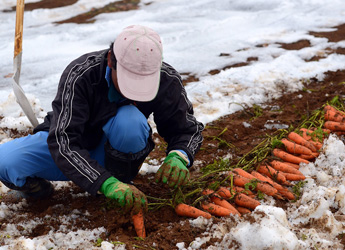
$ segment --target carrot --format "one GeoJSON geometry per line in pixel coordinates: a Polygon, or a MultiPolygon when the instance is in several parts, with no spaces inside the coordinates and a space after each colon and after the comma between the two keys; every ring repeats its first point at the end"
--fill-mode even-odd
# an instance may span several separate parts
{"type": "Polygon", "coordinates": [[[286,179],[284,175],[283,175],[279,172],[270,166],[266,165],[259,165],[256,170],[260,173],[265,175],[273,179],[273,180],[277,180],[280,183],[285,183],[286,181],[286,179]]]}
{"type": "Polygon", "coordinates": [[[252,191],[244,189],[244,188],[237,186],[233,186],[232,188],[228,187],[220,187],[216,193],[220,196],[224,198],[233,198],[233,196],[237,193],[243,193],[251,197],[255,197],[256,196],[252,191]]]}
{"type": "Polygon", "coordinates": [[[345,123],[343,122],[326,121],[324,124],[324,127],[329,129],[333,132],[334,131],[345,131],[345,123]]]}
{"type": "Polygon", "coordinates": [[[341,122],[345,122],[345,113],[341,111],[340,111],[333,107],[329,105],[326,105],[324,108],[325,115],[325,119],[328,120],[341,122]],[[335,118],[333,117],[334,115],[336,116],[335,118]],[[334,119],[336,120],[333,120],[334,119]],[[344,121],[341,121],[342,120],[344,121]]]}
{"type": "MultiPolygon", "coordinates": [[[[323,144],[321,142],[312,140],[311,138],[310,140],[307,140],[318,150],[320,150],[322,148],[323,144]]],[[[303,136],[306,138],[307,138],[305,135],[303,136]]],[[[313,152],[316,153],[318,152],[313,152]]]]}
{"type": "Polygon", "coordinates": [[[306,160],[301,158],[288,153],[282,150],[275,148],[272,153],[273,153],[273,155],[285,161],[298,164],[302,162],[307,164],[310,162],[306,160]]]}
{"type": "MultiPolygon", "coordinates": [[[[256,182],[256,189],[254,190],[259,190],[264,193],[271,196],[275,195],[277,192],[277,190],[271,186],[264,183],[262,183],[258,182],[257,184],[256,182]]],[[[251,182],[251,180],[245,177],[235,174],[233,179],[236,186],[245,187],[245,183],[246,184],[251,182]]]]}
{"type": "Polygon", "coordinates": [[[299,154],[301,155],[296,155],[296,156],[306,160],[310,161],[314,160],[317,156],[313,155],[309,155],[299,154]]]}
{"type": "Polygon", "coordinates": [[[210,213],[210,214],[221,217],[225,217],[230,216],[231,213],[232,215],[232,212],[228,209],[221,206],[217,205],[213,203],[202,203],[201,205],[203,209],[210,213]]]}
{"type": "Polygon", "coordinates": [[[297,164],[292,163],[288,162],[283,161],[285,162],[284,163],[292,167],[293,167],[298,170],[300,166],[297,164]]]}
{"type": "Polygon", "coordinates": [[[299,144],[308,148],[314,152],[317,152],[317,150],[313,144],[305,139],[301,136],[298,134],[294,132],[290,132],[288,135],[288,138],[293,141],[297,143],[298,144],[299,144]]]}
{"type": "Polygon", "coordinates": [[[295,199],[295,195],[290,191],[286,188],[284,188],[278,191],[278,192],[286,198],[290,200],[294,200],[295,199]]]}
{"type": "Polygon", "coordinates": [[[218,195],[224,198],[232,198],[234,194],[234,193],[231,192],[228,188],[224,187],[220,187],[217,192],[218,195]]]}
{"type": "Polygon", "coordinates": [[[327,110],[324,115],[325,120],[332,121],[341,122],[345,122],[345,115],[340,113],[339,111],[329,110],[327,110]]]}
{"type": "Polygon", "coordinates": [[[210,198],[213,203],[220,206],[230,210],[232,214],[236,214],[240,216],[242,215],[237,210],[237,209],[227,201],[226,200],[219,197],[215,195],[216,196],[211,196],[210,198]]]}
{"type": "Polygon", "coordinates": [[[277,189],[280,194],[281,194],[286,198],[290,200],[296,199],[295,198],[294,194],[287,189],[285,188],[268,177],[265,176],[255,171],[252,171],[251,174],[255,176],[257,178],[263,181],[265,181],[269,183],[275,188],[277,189]]]}
{"type": "Polygon", "coordinates": [[[285,177],[287,180],[294,181],[304,180],[306,177],[303,175],[294,174],[288,173],[282,173],[285,177]]]}
{"type": "Polygon", "coordinates": [[[243,177],[250,179],[254,179],[255,177],[249,173],[244,170],[240,168],[237,168],[233,169],[233,172],[243,177]]]}
{"type": "Polygon", "coordinates": [[[295,143],[297,142],[292,142],[285,138],[281,140],[281,141],[285,146],[287,152],[294,154],[303,154],[307,155],[312,154],[312,151],[308,148],[299,144],[295,143]]]}
{"type": "Polygon", "coordinates": [[[324,108],[325,113],[327,110],[331,110],[335,112],[340,112],[340,113],[345,115],[345,113],[338,110],[332,106],[330,105],[326,105],[324,108]]]}
{"type": "MultiPolygon", "coordinates": [[[[319,144],[323,145],[322,144],[324,138],[324,135],[322,135],[323,138],[321,139],[314,135],[313,136],[314,131],[309,129],[304,128],[300,128],[300,131],[302,131],[302,137],[313,144],[315,145],[313,146],[319,146],[319,144]]],[[[328,129],[322,129],[323,131],[329,134],[331,131],[328,129]]],[[[318,149],[322,147],[317,147],[318,149]]]]}
{"type": "Polygon", "coordinates": [[[242,193],[238,193],[235,197],[235,204],[237,204],[239,206],[251,209],[253,210],[254,209],[261,204],[260,202],[242,193]]]}
{"type": "Polygon", "coordinates": [[[256,196],[255,193],[252,192],[252,191],[239,186],[233,186],[232,190],[236,193],[243,193],[251,197],[255,197],[256,196]]]}
{"type": "Polygon", "coordinates": [[[142,210],[140,210],[139,213],[132,215],[133,224],[138,237],[144,238],[146,237],[146,233],[144,223],[144,215],[142,210]]]}
{"type": "Polygon", "coordinates": [[[299,174],[303,174],[300,171],[284,163],[279,161],[274,160],[270,162],[271,166],[275,169],[282,172],[288,173],[299,174]]]}
{"type": "Polygon", "coordinates": [[[175,211],[178,215],[187,217],[196,218],[200,217],[201,216],[207,219],[209,219],[211,218],[211,214],[207,212],[201,210],[195,207],[183,203],[179,203],[175,208],[175,211]]]}
{"type": "Polygon", "coordinates": [[[251,213],[251,212],[252,211],[247,208],[239,206],[236,206],[236,209],[242,214],[240,215],[251,213]]]}
{"type": "Polygon", "coordinates": [[[206,189],[202,191],[202,194],[205,195],[210,195],[215,193],[216,192],[210,189],[206,189]]]}
{"type": "Polygon", "coordinates": [[[251,172],[252,174],[253,175],[258,179],[262,181],[270,183],[270,184],[278,190],[284,188],[281,185],[275,182],[271,179],[270,178],[265,176],[254,170],[254,171],[251,172]]]}
{"type": "Polygon", "coordinates": [[[220,197],[220,195],[212,190],[208,189],[204,189],[202,193],[204,195],[208,195],[210,196],[210,200],[217,205],[224,207],[230,210],[232,212],[230,213],[241,215],[229,202],[224,199],[220,197]]]}

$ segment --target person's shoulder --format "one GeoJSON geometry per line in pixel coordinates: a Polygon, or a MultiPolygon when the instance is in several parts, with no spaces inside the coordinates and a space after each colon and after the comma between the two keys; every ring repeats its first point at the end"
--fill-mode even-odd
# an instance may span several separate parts
{"type": "Polygon", "coordinates": [[[102,50],[90,52],[84,54],[75,59],[72,63],[88,63],[93,62],[97,63],[103,61],[106,56],[109,49],[104,49],[106,50],[102,50]]]}
{"type": "Polygon", "coordinates": [[[104,78],[106,65],[106,58],[108,50],[101,50],[87,53],[82,55],[71,62],[65,69],[62,74],[61,82],[84,82],[85,79],[88,79],[88,82],[92,83],[93,85],[100,82],[104,78]]]}
{"type": "Polygon", "coordinates": [[[178,73],[176,69],[169,64],[165,62],[162,63],[161,72],[161,79],[166,79],[177,80],[181,81],[181,77],[179,73],[178,73]]]}

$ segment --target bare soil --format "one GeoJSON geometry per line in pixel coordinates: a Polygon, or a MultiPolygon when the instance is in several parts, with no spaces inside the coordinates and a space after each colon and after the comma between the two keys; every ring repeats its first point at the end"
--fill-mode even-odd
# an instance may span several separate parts
{"type": "MultiPolygon", "coordinates": [[[[256,109],[247,107],[243,104],[244,110],[223,117],[206,125],[203,135],[204,139],[201,149],[197,154],[195,159],[199,162],[196,167],[191,167],[191,177],[195,178],[200,175],[199,169],[204,167],[231,154],[234,162],[244,156],[265,139],[267,135],[272,135],[278,131],[274,128],[270,129],[265,128],[266,123],[283,124],[296,127],[311,114],[313,110],[319,109],[327,102],[336,96],[345,97],[345,70],[333,72],[327,72],[324,80],[311,79],[305,82],[305,89],[294,93],[288,93],[282,88],[282,97],[264,104],[261,115],[257,115],[256,109]],[[252,126],[248,129],[242,123],[248,123],[252,126]]],[[[154,249],[177,249],[176,243],[181,242],[188,244],[198,237],[202,236],[203,230],[191,227],[187,219],[177,216],[172,207],[167,205],[155,210],[150,210],[145,218],[145,225],[148,237],[144,240],[138,240],[131,221],[128,215],[123,215],[113,208],[109,204],[103,197],[82,196],[78,198],[74,194],[84,192],[71,182],[70,187],[55,193],[51,199],[33,203],[22,211],[32,217],[42,218],[42,222],[30,233],[22,235],[31,238],[46,234],[52,229],[58,229],[60,222],[56,219],[50,219],[45,215],[69,215],[73,209],[78,209],[84,215],[83,219],[76,219],[71,226],[71,230],[105,227],[108,231],[101,238],[108,241],[119,241],[127,244],[127,249],[148,248],[155,246],[154,249]],[[54,206],[58,204],[63,204],[63,206],[54,206]]],[[[134,180],[134,184],[148,196],[167,199],[172,198],[172,191],[153,182],[153,175],[139,176],[134,180]]],[[[325,37],[331,41],[337,41],[345,39],[345,24],[335,27],[335,31],[319,33],[311,32],[313,36],[325,37]]],[[[149,157],[160,161],[165,155],[165,142],[155,133],[156,141],[160,141],[149,157]]],[[[282,48],[289,50],[298,50],[311,45],[307,39],[290,44],[281,44],[282,48]]],[[[47,7],[54,3],[53,8],[58,3],[62,6],[67,1],[52,1],[47,0],[39,2],[27,4],[31,9],[47,7]]],[[[68,20],[78,23],[89,22],[98,10],[93,9],[94,13],[86,13],[68,20]]],[[[26,219],[19,216],[14,218],[1,219],[0,223],[3,227],[8,223],[16,223],[19,230],[21,221],[26,219]]],[[[126,4],[133,7],[138,8],[138,1],[120,1],[112,4],[126,4]]],[[[330,49],[326,53],[345,54],[345,48],[330,49]]],[[[248,58],[247,62],[239,65],[230,65],[225,68],[240,67],[258,58],[248,58]]],[[[197,80],[194,76],[190,75],[185,82],[197,80]]],[[[13,137],[24,136],[13,130],[13,137]]],[[[221,69],[215,69],[209,74],[217,74],[221,69]]],[[[280,206],[284,207],[288,201],[280,201],[280,206]]],[[[321,55],[311,60],[318,60],[327,55],[321,55]]],[[[225,52],[219,56],[228,56],[225,52]]],[[[69,1],[70,5],[75,1],[69,1]]],[[[149,202],[155,202],[152,198],[149,202]]],[[[215,218],[215,223],[219,219],[215,218]]]]}

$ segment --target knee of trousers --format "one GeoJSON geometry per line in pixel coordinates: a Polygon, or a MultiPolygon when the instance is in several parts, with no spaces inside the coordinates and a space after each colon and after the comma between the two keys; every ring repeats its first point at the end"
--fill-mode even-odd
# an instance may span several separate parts
{"type": "Polygon", "coordinates": [[[121,152],[126,153],[136,153],[142,150],[146,147],[151,128],[150,127],[145,116],[133,105],[127,105],[119,108],[117,114],[113,117],[104,125],[103,130],[109,142],[113,148],[121,152]]]}
{"type": "Polygon", "coordinates": [[[0,167],[0,180],[10,183],[15,183],[13,184],[19,186],[24,185],[25,181],[22,177],[22,169],[21,169],[25,161],[20,155],[21,154],[16,154],[15,152],[11,153],[7,151],[5,156],[0,154],[0,160],[1,158],[0,167]]]}

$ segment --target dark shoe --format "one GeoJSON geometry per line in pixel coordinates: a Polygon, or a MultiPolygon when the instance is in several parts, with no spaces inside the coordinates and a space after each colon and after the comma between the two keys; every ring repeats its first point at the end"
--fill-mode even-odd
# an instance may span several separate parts
{"type": "Polygon", "coordinates": [[[35,199],[33,200],[45,199],[49,197],[53,194],[54,190],[53,185],[48,181],[44,179],[40,178],[34,178],[28,177],[26,183],[21,187],[13,186],[15,185],[5,182],[3,182],[6,186],[14,190],[9,191],[5,196],[2,201],[20,202],[23,198],[26,199],[35,199]]]}

